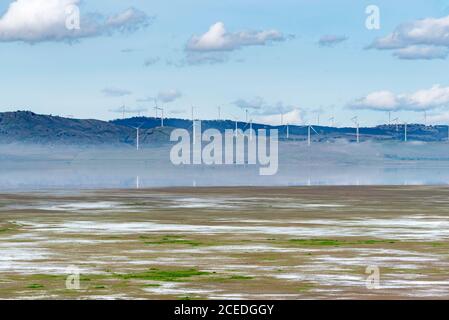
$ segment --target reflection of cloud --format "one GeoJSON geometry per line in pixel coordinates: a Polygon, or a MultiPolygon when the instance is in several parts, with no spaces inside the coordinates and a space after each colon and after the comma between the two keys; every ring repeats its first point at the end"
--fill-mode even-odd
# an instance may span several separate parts
{"type": "Polygon", "coordinates": [[[410,94],[395,94],[389,91],[381,91],[370,93],[364,97],[360,98],[349,104],[349,107],[353,109],[363,109],[381,111],[398,111],[402,110],[415,111],[421,111],[439,108],[449,104],[449,87],[444,87],[440,85],[435,85],[429,89],[419,90],[410,94]]]}
{"type": "Polygon", "coordinates": [[[115,15],[105,17],[97,13],[93,14],[88,13],[80,15],[80,28],[76,29],[72,29],[66,27],[66,22],[69,16],[72,12],[68,13],[67,8],[77,8],[82,0],[17,0],[11,2],[5,13],[0,18],[0,41],[20,41],[32,43],[47,41],[72,41],[82,38],[108,35],[114,32],[133,32],[139,29],[147,26],[152,22],[152,18],[148,16],[143,12],[134,8],[130,8],[115,15]]]}

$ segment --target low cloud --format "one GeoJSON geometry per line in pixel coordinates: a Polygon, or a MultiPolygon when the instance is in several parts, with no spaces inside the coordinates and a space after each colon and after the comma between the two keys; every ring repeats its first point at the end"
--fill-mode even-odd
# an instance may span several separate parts
{"type": "Polygon", "coordinates": [[[80,29],[67,28],[66,23],[74,8],[78,8],[82,0],[16,0],[10,3],[6,11],[0,18],[0,42],[9,42],[20,41],[30,43],[34,43],[50,41],[67,41],[72,42],[84,38],[106,35],[110,35],[116,32],[124,33],[133,32],[139,29],[147,27],[154,19],[138,9],[130,8],[111,16],[104,16],[98,13],[80,13],[80,29]]]}
{"type": "Polygon", "coordinates": [[[170,90],[162,91],[158,93],[157,98],[157,100],[162,102],[165,103],[169,103],[174,101],[182,97],[182,93],[179,90],[173,89],[170,90]]]}
{"type": "MultiPolygon", "coordinates": [[[[293,124],[297,125],[303,123],[304,121],[303,112],[299,109],[296,108],[284,114],[283,113],[282,118],[283,124],[293,124]]],[[[263,123],[271,125],[280,125],[281,123],[281,116],[278,112],[278,114],[256,115],[255,115],[253,120],[260,123],[263,123]]]]}
{"type": "Polygon", "coordinates": [[[349,39],[345,36],[339,35],[323,35],[318,41],[318,45],[324,47],[332,47],[337,45],[349,39]]]}
{"type": "Polygon", "coordinates": [[[102,92],[105,96],[112,97],[120,97],[128,95],[130,95],[132,92],[128,90],[119,88],[117,88],[113,87],[103,88],[102,92]]]}
{"type": "Polygon", "coordinates": [[[449,105],[449,87],[444,87],[440,85],[435,85],[428,89],[419,90],[415,92],[406,94],[396,94],[390,91],[380,91],[374,92],[356,100],[348,105],[349,108],[354,109],[362,109],[380,111],[425,111],[440,108],[449,105]]]}
{"type": "Polygon", "coordinates": [[[144,62],[144,66],[147,67],[157,64],[160,60],[160,58],[158,57],[150,57],[152,58],[147,58],[144,62]]]}

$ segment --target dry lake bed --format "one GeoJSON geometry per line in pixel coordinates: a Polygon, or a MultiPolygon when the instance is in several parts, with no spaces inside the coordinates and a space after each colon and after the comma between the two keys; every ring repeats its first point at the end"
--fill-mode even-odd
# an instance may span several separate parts
{"type": "Polygon", "coordinates": [[[295,299],[380,299],[449,298],[449,189],[445,187],[419,186],[363,187],[222,188],[183,188],[57,192],[0,193],[0,299],[295,299]],[[379,270],[379,286],[367,286],[367,279],[374,270],[379,270]],[[79,271],[80,287],[66,286],[67,276],[76,279],[79,271]]]}

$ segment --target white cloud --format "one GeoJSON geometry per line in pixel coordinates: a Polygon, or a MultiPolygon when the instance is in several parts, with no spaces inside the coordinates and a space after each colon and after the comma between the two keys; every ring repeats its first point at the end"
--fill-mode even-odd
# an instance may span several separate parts
{"type": "Polygon", "coordinates": [[[188,42],[186,48],[189,51],[198,51],[202,52],[215,51],[231,51],[239,49],[245,46],[259,46],[266,45],[273,42],[285,41],[286,39],[281,32],[276,30],[254,31],[243,31],[231,33],[226,30],[223,22],[217,22],[211,26],[207,32],[199,36],[194,35],[188,42]]]}
{"type": "Polygon", "coordinates": [[[102,91],[105,96],[114,97],[120,97],[124,96],[129,95],[132,93],[131,91],[124,89],[112,87],[107,87],[109,88],[104,88],[102,91]]]}
{"type": "Polygon", "coordinates": [[[394,55],[399,58],[408,59],[444,59],[447,55],[447,51],[442,50],[438,51],[435,47],[449,47],[449,16],[439,18],[428,18],[405,23],[400,25],[391,33],[384,37],[376,39],[368,48],[373,48],[381,50],[397,50],[394,55]]]}
{"type": "MultiPolygon", "coordinates": [[[[284,114],[283,113],[282,119],[283,117],[283,123],[286,124],[296,124],[296,125],[300,124],[304,122],[303,116],[303,112],[296,108],[284,114]]],[[[281,117],[280,113],[276,113],[278,114],[262,115],[256,115],[253,119],[255,122],[267,124],[272,125],[280,125],[281,123],[281,117]]]]}
{"type": "Polygon", "coordinates": [[[440,59],[444,59],[448,56],[449,52],[447,48],[431,46],[411,46],[397,50],[392,54],[400,59],[409,60],[420,60],[418,59],[427,60],[440,59]]]}
{"type": "Polygon", "coordinates": [[[348,105],[349,107],[355,109],[363,109],[381,111],[398,111],[402,110],[415,111],[422,111],[435,109],[447,106],[449,105],[449,87],[444,87],[440,85],[435,85],[428,89],[419,90],[410,94],[395,94],[389,91],[380,91],[371,93],[366,96],[356,100],[348,105]]]}
{"type": "Polygon", "coordinates": [[[32,43],[47,41],[73,41],[80,38],[91,37],[109,34],[116,31],[123,32],[134,31],[149,24],[152,20],[145,13],[134,8],[130,8],[116,15],[109,17],[104,17],[99,14],[86,13],[86,14],[81,13],[80,22],[80,29],[75,29],[71,30],[65,26],[69,15],[66,10],[71,7],[80,5],[81,0],[15,0],[9,4],[9,6],[5,13],[0,18],[0,41],[6,42],[17,41],[32,43]]]}
{"type": "Polygon", "coordinates": [[[348,39],[346,36],[336,35],[324,35],[319,39],[318,44],[321,46],[328,47],[332,47],[347,40],[348,39]]]}
{"type": "Polygon", "coordinates": [[[172,102],[182,97],[182,93],[180,91],[173,89],[169,89],[171,90],[163,91],[159,92],[157,98],[160,101],[164,103],[167,103],[172,102]]]}
{"type": "Polygon", "coordinates": [[[242,109],[247,109],[260,110],[264,105],[265,104],[264,100],[260,97],[256,97],[250,100],[240,99],[239,99],[233,102],[233,104],[242,109]]]}

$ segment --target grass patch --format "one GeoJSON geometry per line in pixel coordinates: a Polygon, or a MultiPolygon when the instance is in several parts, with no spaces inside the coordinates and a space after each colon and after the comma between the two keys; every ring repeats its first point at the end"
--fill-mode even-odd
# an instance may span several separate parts
{"type": "Polygon", "coordinates": [[[102,285],[97,285],[93,288],[96,289],[106,289],[106,286],[102,285]]]}
{"type": "Polygon", "coordinates": [[[44,288],[44,286],[40,284],[31,284],[26,287],[29,289],[40,289],[44,288]]]}
{"type": "Polygon", "coordinates": [[[236,275],[231,276],[229,279],[232,280],[250,280],[255,278],[251,276],[236,275]]]}
{"type": "Polygon", "coordinates": [[[182,281],[188,278],[198,276],[202,276],[211,274],[212,273],[200,271],[196,269],[171,270],[161,270],[153,268],[143,272],[138,273],[122,274],[117,274],[118,277],[124,279],[138,279],[143,280],[164,281],[168,282],[173,281],[182,281]]]}
{"type": "MultiPolygon", "coordinates": [[[[187,245],[194,246],[194,247],[202,245],[202,243],[197,241],[185,239],[179,236],[166,236],[162,238],[162,239],[154,241],[144,241],[145,244],[150,245],[167,245],[171,244],[178,245],[187,245]]],[[[144,236],[139,237],[142,239],[148,239],[144,236]]]]}
{"type": "Polygon", "coordinates": [[[343,240],[321,239],[292,239],[288,241],[294,244],[308,246],[333,246],[356,245],[371,245],[387,243],[392,244],[398,242],[394,240],[361,240],[349,241],[343,240]]]}
{"type": "Polygon", "coordinates": [[[306,292],[310,290],[314,287],[312,284],[308,283],[305,283],[301,285],[298,289],[299,292],[306,292]]]}

